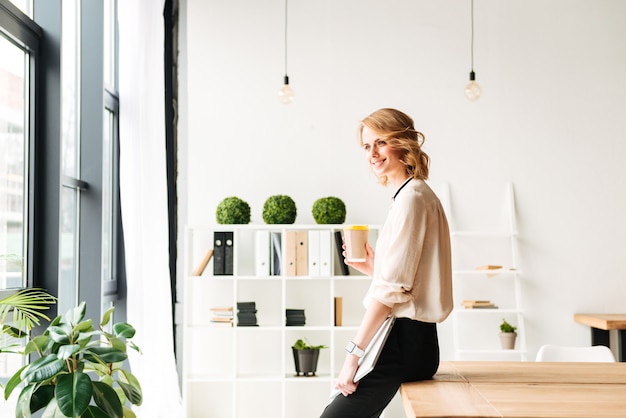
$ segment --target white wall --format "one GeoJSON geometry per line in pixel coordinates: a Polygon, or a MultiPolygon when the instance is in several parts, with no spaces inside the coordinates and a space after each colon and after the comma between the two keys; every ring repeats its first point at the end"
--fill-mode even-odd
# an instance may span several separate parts
{"type": "MultiPolygon", "coordinates": [[[[475,70],[484,95],[477,103],[468,102],[463,95],[470,68],[470,0],[289,0],[289,75],[297,99],[290,105],[279,104],[276,95],[283,78],[283,0],[182,0],[180,138],[180,223],[194,225],[213,224],[216,205],[227,196],[237,195],[251,204],[253,221],[260,223],[264,199],[274,194],[289,194],[298,204],[298,223],[314,223],[309,208],[319,196],[337,195],[347,203],[349,223],[383,221],[392,191],[377,185],[356,142],[357,121],[380,107],[396,107],[410,114],[427,138],[426,149],[432,159],[430,183],[436,188],[449,182],[458,226],[471,229],[487,227],[501,210],[506,182],[512,181],[516,190],[524,302],[530,359],[543,343],[589,345],[589,330],[573,321],[574,312],[624,312],[626,297],[626,235],[623,158],[626,153],[624,126],[626,110],[626,2],[619,0],[475,0],[475,70]]],[[[448,344],[441,350],[445,360],[453,356],[448,344]]],[[[443,327],[442,341],[447,342],[449,328],[443,327]]]]}

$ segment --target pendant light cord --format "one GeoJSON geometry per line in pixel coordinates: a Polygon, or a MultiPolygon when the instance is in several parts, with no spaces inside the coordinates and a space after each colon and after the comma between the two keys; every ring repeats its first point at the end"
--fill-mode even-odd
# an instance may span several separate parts
{"type": "Polygon", "coordinates": [[[286,77],[288,73],[287,70],[287,50],[288,38],[287,34],[288,20],[287,15],[288,17],[288,0],[285,0],[284,24],[284,61],[285,75],[286,77]]]}
{"type": "Polygon", "coordinates": [[[473,66],[474,62],[474,0],[471,0],[471,71],[473,74],[474,70],[473,66]]]}

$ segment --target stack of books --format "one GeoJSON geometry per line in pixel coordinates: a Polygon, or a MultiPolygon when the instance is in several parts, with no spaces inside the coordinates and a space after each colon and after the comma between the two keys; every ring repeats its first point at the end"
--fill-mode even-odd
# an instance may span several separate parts
{"type": "Polygon", "coordinates": [[[305,326],[305,314],[304,309],[286,309],[286,326],[305,326]]]}
{"type": "Polygon", "coordinates": [[[210,322],[212,326],[225,326],[232,327],[233,319],[233,307],[212,307],[211,310],[211,318],[210,322]]]}
{"type": "Polygon", "coordinates": [[[465,309],[496,309],[497,307],[494,303],[488,300],[463,300],[463,305],[465,309]]]}
{"type": "Polygon", "coordinates": [[[256,313],[257,313],[255,301],[249,302],[237,302],[237,308],[238,326],[258,326],[257,321],[256,313]]]}

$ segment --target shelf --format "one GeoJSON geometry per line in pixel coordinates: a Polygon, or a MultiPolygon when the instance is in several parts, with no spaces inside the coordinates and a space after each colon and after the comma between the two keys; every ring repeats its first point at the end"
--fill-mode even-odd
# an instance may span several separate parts
{"type": "MultiPolygon", "coordinates": [[[[353,337],[365,311],[362,300],[369,287],[371,278],[351,270],[349,275],[344,276],[334,234],[345,225],[219,225],[207,227],[188,228],[186,232],[183,316],[183,399],[186,416],[244,416],[258,414],[259,407],[251,405],[252,399],[267,406],[267,417],[291,418],[308,402],[318,406],[328,400],[330,389],[343,363],[345,343],[353,337]],[[284,263],[288,255],[284,246],[289,231],[307,231],[307,245],[319,238],[320,275],[315,274],[315,267],[298,275],[286,275],[286,265],[281,265],[281,274],[271,275],[270,265],[278,254],[284,263]],[[200,276],[191,275],[214,244],[214,232],[232,232],[233,236],[232,261],[232,275],[213,275],[215,256],[211,259],[200,276]],[[299,338],[305,338],[315,345],[324,345],[328,347],[320,352],[316,376],[296,376],[291,346],[299,338]],[[237,327],[237,302],[253,302],[256,306],[257,327],[237,327]],[[209,321],[213,314],[211,308],[233,306],[233,327],[213,326],[209,321]],[[286,309],[304,309],[306,324],[301,326],[286,326],[286,309]],[[342,326],[335,326],[335,297],[342,297],[342,326]],[[280,253],[272,249],[273,236],[268,241],[266,231],[278,234],[281,240],[280,253]],[[330,260],[330,270],[322,272],[322,262],[330,260]],[[267,241],[270,251],[263,247],[267,241]]],[[[375,244],[379,227],[370,225],[370,245],[375,244]]]]}

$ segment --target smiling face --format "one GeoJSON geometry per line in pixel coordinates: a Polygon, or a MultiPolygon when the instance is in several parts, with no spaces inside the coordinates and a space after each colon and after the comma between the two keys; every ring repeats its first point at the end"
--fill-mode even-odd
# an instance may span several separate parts
{"type": "Polygon", "coordinates": [[[408,175],[405,165],[401,160],[401,151],[392,148],[387,141],[381,138],[379,134],[374,131],[367,126],[363,126],[361,133],[361,142],[363,150],[365,151],[367,160],[375,175],[378,177],[386,176],[389,181],[394,187],[398,187],[407,179],[408,175]]]}

